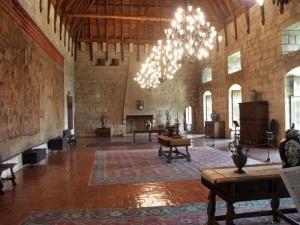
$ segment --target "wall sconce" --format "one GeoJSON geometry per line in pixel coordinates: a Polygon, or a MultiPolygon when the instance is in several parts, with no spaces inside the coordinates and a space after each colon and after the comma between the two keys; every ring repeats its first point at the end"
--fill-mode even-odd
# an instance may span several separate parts
{"type": "Polygon", "coordinates": [[[136,104],[138,110],[143,110],[144,108],[144,101],[142,100],[138,100],[137,99],[136,104]]]}

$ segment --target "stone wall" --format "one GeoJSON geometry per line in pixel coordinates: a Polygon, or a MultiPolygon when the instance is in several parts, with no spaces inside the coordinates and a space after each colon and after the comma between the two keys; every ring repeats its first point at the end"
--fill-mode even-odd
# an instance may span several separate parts
{"type": "MultiPolygon", "coordinates": [[[[269,102],[269,119],[276,119],[279,123],[279,139],[284,138],[284,132],[287,126],[285,122],[285,75],[292,69],[300,65],[300,52],[298,51],[284,55],[282,51],[282,31],[287,27],[299,21],[300,19],[300,1],[292,1],[284,8],[284,14],[280,14],[277,5],[273,5],[271,1],[265,1],[265,10],[266,18],[265,25],[261,25],[261,12],[259,7],[256,3],[250,10],[250,34],[247,33],[247,29],[246,20],[244,15],[237,19],[238,29],[238,41],[234,40],[234,28],[233,24],[227,25],[228,39],[228,47],[225,46],[224,35],[224,31],[220,33],[223,37],[223,42],[221,43],[219,52],[213,49],[211,57],[207,60],[202,62],[201,68],[212,67],[213,81],[206,84],[201,84],[199,90],[199,104],[201,109],[203,102],[203,94],[209,90],[212,94],[213,108],[220,116],[220,120],[225,121],[226,127],[226,136],[230,138],[228,107],[228,90],[234,84],[239,84],[242,88],[242,102],[246,102],[250,101],[248,93],[251,89],[255,89],[260,95],[261,100],[269,102]],[[227,57],[237,51],[241,51],[241,58],[242,70],[229,75],[227,73],[227,57]]],[[[202,114],[198,119],[203,120],[202,114]]],[[[199,129],[203,131],[204,127],[199,129]]]]}
{"type": "Polygon", "coordinates": [[[183,119],[184,111],[187,106],[192,106],[194,110],[195,120],[195,124],[197,124],[198,107],[197,96],[199,83],[201,79],[200,75],[196,73],[195,65],[186,63],[176,74],[173,80],[167,81],[161,85],[156,89],[150,90],[142,89],[134,79],[146,57],[144,45],[139,47],[140,61],[137,60],[137,53],[138,49],[135,44],[131,53],[128,45],[124,45],[124,61],[121,60],[121,52],[116,52],[115,45],[108,45],[108,60],[103,67],[97,65],[97,58],[105,58],[105,54],[99,46],[97,51],[93,53],[93,61],[90,60],[89,53],[89,47],[87,46],[77,53],[78,57],[76,63],[76,117],[75,121],[76,129],[76,135],[81,137],[94,136],[96,128],[100,126],[100,119],[106,108],[107,110],[107,126],[112,127],[112,135],[124,135],[126,132],[126,115],[154,115],[154,126],[160,125],[160,120],[165,122],[165,112],[169,109],[172,119],[173,124],[178,112],[178,116],[183,130],[183,119]],[[137,100],[144,100],[144,109],[139,111],[135,105],[137,100]],[[112,58],[119,59],[119,66],[110,66],[112,58]]]}

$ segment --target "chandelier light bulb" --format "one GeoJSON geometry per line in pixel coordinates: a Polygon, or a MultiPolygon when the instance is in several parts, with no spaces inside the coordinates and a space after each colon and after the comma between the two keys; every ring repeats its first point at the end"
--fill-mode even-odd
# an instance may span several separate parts
{"type": "Polygon", "coordinates": [[[221,42],[222,40],[222,36],[218,36],[218,41],[221,42]]]}
{"type": "Polygon", "coordinates": [[[264,0],[257,0],[257,2],[261,7],[264,3],[264,0]]]}

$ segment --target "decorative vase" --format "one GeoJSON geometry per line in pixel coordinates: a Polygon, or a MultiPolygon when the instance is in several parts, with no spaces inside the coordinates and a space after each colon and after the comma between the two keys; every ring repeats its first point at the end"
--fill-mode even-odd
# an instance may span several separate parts
{"type": "Polygon", "coordinates": [[[249,92],[250,101],[253,102],[257,100],[257,95],[258,95],[256,91],[253,89],[249,92]]]}
{"type": "Polygon", "coordinates": [[[299,139],[300,134],[298,130],[296,130],[293,128],[286,130],[285,138],[280,142],[279,147],[279,152],[283,168],[293,167],[296,166],[300,166],[300,137],[299,139]]]}
{"type": "Polygon", "coordinates": [[[245,150],[243,145],[234,145],[235,149],[234,151],[231,146],[231,148],[229,148],[232,153],[232,158],[235,165],[238,169],[238,170],[234,172],[241,174],[245,174],[246,173],[243,169],[244,166],[246,165],[248,156],[247,154],[250,148],[250,144],[245,150]]]}
{"type": "Polygon", "coordinates": [[[212,121],[218,121],[218,119],[219,115],[214,111],[212,111],[211,116],[212,121]]]}

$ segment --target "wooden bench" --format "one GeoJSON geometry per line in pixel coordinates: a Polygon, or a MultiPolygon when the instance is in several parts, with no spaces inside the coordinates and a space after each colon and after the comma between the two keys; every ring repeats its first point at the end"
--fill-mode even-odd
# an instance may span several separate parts
{"type": "Polygon", "coordinates": [[[68,148],[68,146],[67,137],[65,136],[58,136],[58,137],[51,139],[48,141],[48,147],[51,151],[56,150],[64,150],[68,148]]]}
{"type": "Polygon", "coordinates": [[[23,152],[22,157],[22,161],[23,165],[30,164],[36,164],[45,159],[46,159],[46,148],[36,148],[34,149],[29,149],[23,152]]]}
{"type": "Polygon", "coordinates": [[[3,183],[9,180],[12,182],[13,186],[15,186],[16,185],[15,180],[15,176],[13,171],[13,167],[17,164],[15,163],[3,163],[2,158],[0,153],[0,194],[4,194],[4,191],[2,190],[4,186],[3,183]],[[11,176],[8,176],[4,178],[2,178],[2,173],[7,170],[10,170],[11,176]]]}

